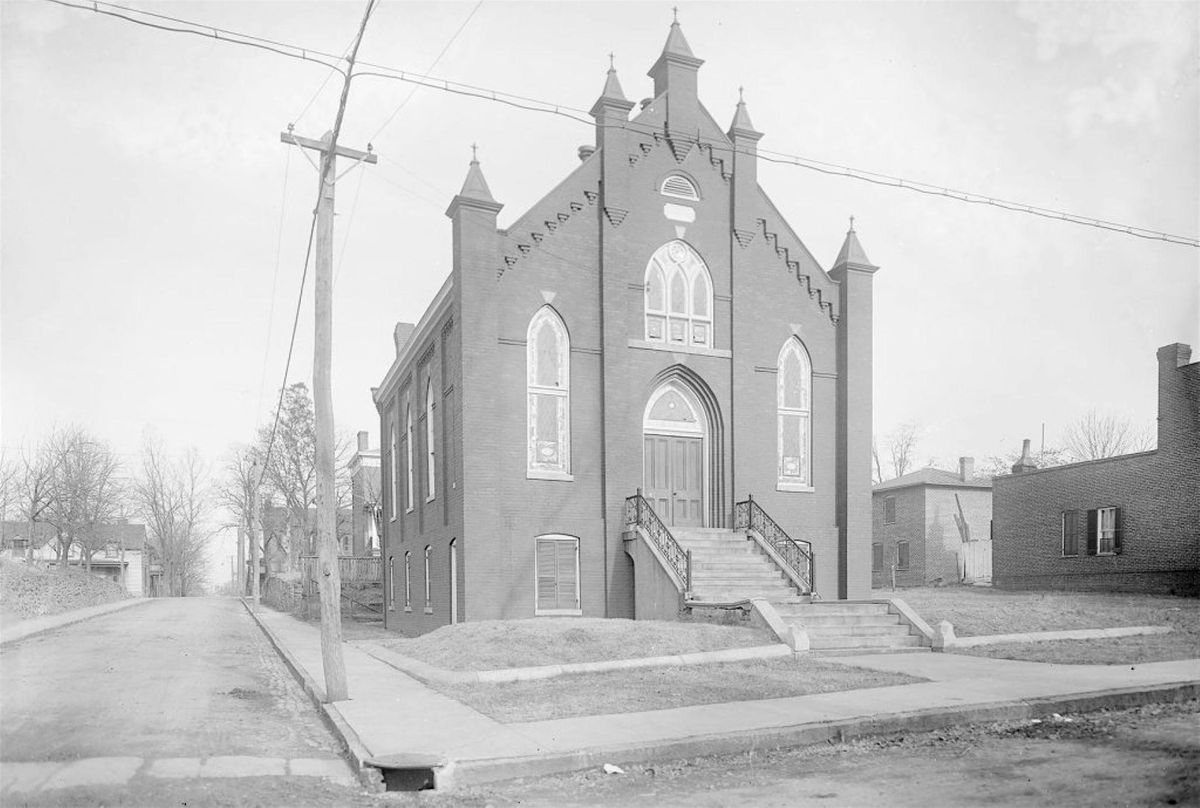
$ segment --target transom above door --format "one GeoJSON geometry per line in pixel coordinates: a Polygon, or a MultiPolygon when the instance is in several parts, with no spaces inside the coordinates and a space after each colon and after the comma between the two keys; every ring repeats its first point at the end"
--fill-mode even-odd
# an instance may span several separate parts
{"type": "Polygon", "coordinates": [[[669,526],[704,527],[704,499],[707,440],[707,426],[699,403],[688,389],[674,382],[669,382],[655,391],[648,401],[643,420],[643,495],[651,503],[660,519],[669,526]]]}

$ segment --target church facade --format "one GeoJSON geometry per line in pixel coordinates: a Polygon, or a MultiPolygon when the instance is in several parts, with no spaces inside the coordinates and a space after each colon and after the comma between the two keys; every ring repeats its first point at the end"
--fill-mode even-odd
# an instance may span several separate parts
{"type": "MultiPolygon", "coordinates": [[[[738,513],[763,513],[798,553],[782,579],[798,593],[828,599],[869,597],[871,581],[871,490],[872,278],[875,271],[852,229],[828,272],[815,260],[757,183],[757,132],[742,101],[724,131],[697,99],[698,59],[675,22],[653,68],[654,97],[635,111],[612,68],[593,108],[596,147],[582,147],[579,166],[530,210],[503,231],[496,226],[500,208],[476,159],[447,213],[453,224],[453,271],[418,324],[395,327],[396,357],[373,396],[381,419],[382,529],[387,627],[413,635],[457,621],[563,615],[606,617],[663,616],[661,589],[679,589],[676,605],[705,596],[692,582],[693,567],[685,536],[700,542],[742,526],[738,513]]],[[[787,547],[763,557],[787,567],[787,547]]]]}

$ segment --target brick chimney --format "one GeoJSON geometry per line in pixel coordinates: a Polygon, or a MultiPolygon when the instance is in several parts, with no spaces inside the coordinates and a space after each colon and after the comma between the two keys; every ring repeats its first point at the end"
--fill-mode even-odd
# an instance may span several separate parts
{"type": "Polygon", "coordinates": [[[960,479],[964,481],[970,481],[974,476],[974,457],[959,457],[960,479]]]}
{"type": "Polygon", "coordinates": [[[415,325],[411,323],[398,322],[394,329],[394,339],[397,357],[398,357],[409,340],[415,329],[415,325]]]}
{"type": "Polygon", "coordinates": [[[1031,439],[1024,439],[1023,444],[1022,453],[1016,464],[1012,465],[1012,474],[1019,474],[1037,470],[1037,466],[1033,461],[1030,453],[1031,439]]]}

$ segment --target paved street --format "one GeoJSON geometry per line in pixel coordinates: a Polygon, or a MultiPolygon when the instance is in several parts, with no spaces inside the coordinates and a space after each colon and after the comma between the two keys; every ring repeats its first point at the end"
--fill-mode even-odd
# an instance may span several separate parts
{"type": "Polygon", "coordinates": [[[163,599],[65,627],[6,646],[0,653],[0,761],[4,804],[77,804],[102,800],[119,804],[163,804],[159,798],[190,793],[194,802],[224,802],[223,790],[266,804],[284,804],[297,786],[330,799],[357,797],[359,789],[333,738],[276,654],[238,602],[228,599],[163,599]]]}

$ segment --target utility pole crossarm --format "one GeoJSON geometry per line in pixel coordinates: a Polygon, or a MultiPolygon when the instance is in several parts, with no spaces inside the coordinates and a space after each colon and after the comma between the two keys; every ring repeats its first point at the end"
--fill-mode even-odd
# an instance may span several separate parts
{"type": "MultiPolygon", "coordinates": [[[[314,150],[326,154],[329,150],[329,142],[302,137],[289,132],[281,132],[280,137],[282,142],[314,150]]],[[[338,145],[335,150],[335,155],[367,163],[374,164],[378,162],[378,157],[374,153],[361,151],[338,145]]]]}

